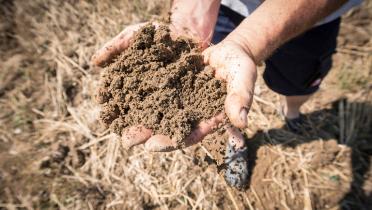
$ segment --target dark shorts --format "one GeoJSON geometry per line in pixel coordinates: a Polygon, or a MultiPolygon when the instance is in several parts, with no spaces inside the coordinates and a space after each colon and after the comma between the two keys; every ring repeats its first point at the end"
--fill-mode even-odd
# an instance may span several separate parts
{"type": "MultiPolygon", "coordinates": [[[[283,45],[278,49],[265,61],[266,67],[263,76],[265,81],[269,88],[278,93],[287,96],[311,94],[318,90],[321,82],[331,68],[332,64],[332,55],[335,51],[336,47],[336,40],[339,32],[340,22],[340,17],[338,19],[311,29],[283,45]]],[[[221,6],[212,42],[217,43],[221,41],[233,30],[237,27],[244,17],[226,7],[221,6]]]]}

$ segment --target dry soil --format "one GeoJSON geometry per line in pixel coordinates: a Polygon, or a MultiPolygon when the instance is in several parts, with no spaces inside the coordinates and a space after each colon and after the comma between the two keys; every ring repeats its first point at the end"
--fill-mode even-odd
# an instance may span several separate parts
{"type": "Polygon", "coordinates": [[[152,129],[155,133],[168,135],[176,141],[180,147],[184,145],[182,141],[200,121],[210,118],[222,111],[226,93],[226,84],[214,78],[212,69],[205,66],[197,44],[189,39],[181,37],[175,39],[171,38],[168,26],[162,25],[157,28],[152,24],[148,24],[139,30],[136,34],[132,45],[119,56],[112,64],[105,68],[101,86],[97,98],[99,103],[103,104],[101,115],[101,121],[119,136],[127,127],[141,124],[148,128],[152,129]]]}

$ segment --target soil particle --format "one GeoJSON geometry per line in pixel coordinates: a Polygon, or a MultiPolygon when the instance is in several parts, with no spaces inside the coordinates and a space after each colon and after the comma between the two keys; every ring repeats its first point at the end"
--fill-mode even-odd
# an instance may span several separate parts
{"type": "Polygon", "coordinates": [[[150,129],[156,134],[164,134],[169,136],[176,142],[179,147],[183,146],[183,140],[200,121],[210,118],[222,111],[226,93],[226,84],[214,78],[213,70],[203,64],[203,59],[197,44],[191,40],[183,37],[172,39],[169,28],[164,25],[158,27],[148,24],[137,32],[132,45],[125,51],[111,64],[105,68],[101,83],[97,96],[97,101],[103,105],[101,116],[101,121],[114,132],[120,136],[127,127],[141,124],[150,129]]]}

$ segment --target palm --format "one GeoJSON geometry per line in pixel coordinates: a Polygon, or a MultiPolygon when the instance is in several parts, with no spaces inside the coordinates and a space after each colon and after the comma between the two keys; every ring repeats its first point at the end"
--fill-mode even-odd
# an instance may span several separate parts
{"type": "MultiPolygon", "coordinates": [[[[231,122],[235,126],[242,128],[247,127],[247,115],[251,103],[254,84],[256,77],[256,69],[252,60],[238,46],[231,44],[220,44],[206,49],[203,53],[205,57],[205,62],[214,68],[216,77],[228,83],[228,93],[225,104],[225,111],[231,122]]],[[[150,151],[169,151],[178,149],[174,141],[167,136],[159,134],[154,136],[152,130],[148,129],[141,125],[129,128],[123,135],[122,138],[125,147],[131,147],[140,144],[145,144],[145,148],[150,151]]],[[[107,43],[99,50],[95,54],[92,58],[92,62],[96,65],[100,66],[105,64],[122,51],[128,47],[135,32],[146,23],[134,25],[128,27],[117,36],[107,43]]],[[[216,116],[199,124],[184,141],[187,147],[201,141],[207,135],[212,132],[215,127],[223,121],[224,115],[225,114],[221,113],[216,116]]],[[[236,147],[242,146],[244,143],[241,135],[236,134],[234,138],[236,147]]],[[[174,30],[175,34],[178,34],[175,28],[174,30]]]]}
{"type": "Polygon", "coordinates": [[[215,46],[210,47],[203,52],[205,62],[211,66],[216,70],[215,75],[218,78],[224,80],[228,83],[228,93],[225,104],[225,111],[232,124],[240,128],[245,128],[247,125],[247,116],[253,97],[254,85],[256,78],[256,66],[252,59],[239,47],[237,45],[230,43],[226,44],[222,43],[215,46]]]}

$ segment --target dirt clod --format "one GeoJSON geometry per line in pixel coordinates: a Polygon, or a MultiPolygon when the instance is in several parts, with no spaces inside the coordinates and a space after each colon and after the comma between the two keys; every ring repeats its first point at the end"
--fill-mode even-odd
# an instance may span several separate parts
{"type": "Polygon", "coordinates": [[[166,134],[176,141],[179,148],[183,145],[182,141],[200,121],[210,118],[222,111],[226,93],[226,84],[214,78],[212,70],[204,65],[202,56],[196,43],[189,39],[182,37],[172,40],[168,26],[163,25],[158,27],[148,24],[137,32],[134,38],[133,44],[105,69],[100,88],[97,95],[97,101],[103,105],[101,116],[101,121],[114,132],[120,136],[127,127],[141,124],[148,128],[153,130],[155,134],[166,134]]]}

